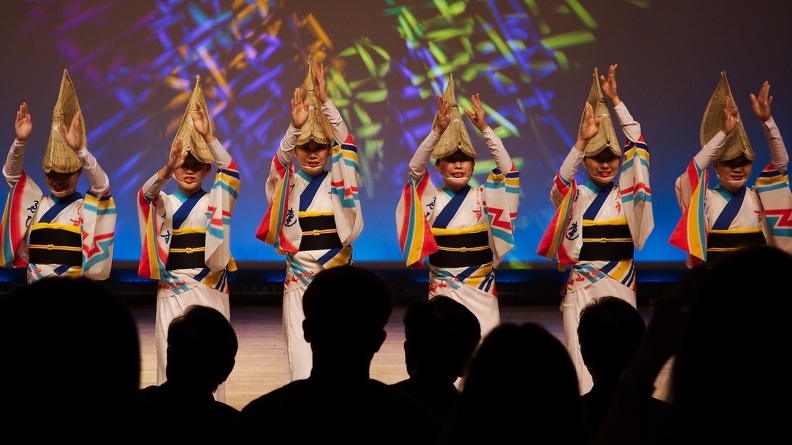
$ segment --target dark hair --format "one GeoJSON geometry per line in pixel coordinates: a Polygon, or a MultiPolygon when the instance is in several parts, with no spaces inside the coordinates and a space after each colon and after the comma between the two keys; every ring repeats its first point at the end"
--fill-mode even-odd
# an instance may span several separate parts
{"type": "Polygon", "coordinates": [[[438,158],[435,162],[436,166],[441,161],[446,161],[450,163],[461,162],[469,161],[475,163],[475,159],[465,153],[462,150],[458,149],[451,154],[443,158],[438,158]]]}
{"type": "Polygon", "coordinates": [[[609,147],[604,147],[606,148],[595,155],[591,156],[585,156],[585,158],[595,160],[593,161],[601,163],[610,162],[614,160],[621,158],[611,151],[609,147]]]}
{"type": "Polygon", "coordinates": [[[321,332],[321,338],[314,338],[318,340],[344,338],[360,338],[383,330],[391,314],[393,305],[393,295],[391,290],[382,278],[374,272],[357,266],[344,265],[323,270],[316,274],[303,295],[303,307],[305,318],[313,327],[317,334],[321,332]]]}
{"type": "Polygon", "coordinates": [[[189,381],[206,386],[213,391],[217,386],[225,381],[235,365],[235,356],[238,350],[238,342],[236,334],[231,324],[220,311],[214,308],[200,305],[193,305],[188,307],[182,315],[174,318],[168,328],[167,373],[168,380],[189,381]]]}
{"type": "Polygon", "coordinates": [[[646,329],[646,324],[638,310],[625,300],[612,296],[603,296],[594,300],[581,310],[577,331],[582,355],[585,364],[594,378],[614,377],[618,378],[627,367],[640,343],[646,329]]]}
{"type": "Polygon", "coordinates": [[[583,443],[584,433],[581,414],[579,389],[576,371],[565,345],[543,326],[531,321],[522,324],[502,323],[491,330],[476,351],[464,381],[459,407],[451,428],[450,443],[506,443],[514,441],[564,444],[583,443]]]}
{"type": "Polygon", "coordinates": [[[297,145],[296,148],[310,153],[316,151],[328,150],[332,148],[330,143],[319,143],[312,139],[304,144],[297,145]],[[312,143],[316,144],[314,148],[309,149],[305,147],[312,143]]]}
{"type": "Polygon", "coordinates": [[[101,284],[83,276],[75,278],[55,276],[46,278],[20,287],[0,299],[0,354],[4,359],[0,377],[6,384],[5,394],[14,404],[13,411],[5,413],[7,425],[15,425],[19,419],[32,419],[53,430],[38,433],[79,434],[82,441],[94,434],[104,434],[108,431],[133,431],[140,378],[140,353],[137,325],[125,303],[101,284]]]}
{"type": "Polygon", "coordinates": [[[76,170],[72,172],[65,173],[61,172],[57,172],[53,170],[49,172],[45,172],[45,176],[51,180],[55,180],[66,179],[72,175],[77,173],[78,177],[82,172],[82,166],[76,170]]]}
{"type": "Polygon", "coordinates": [[[405,312],[404,319],[406,347],[411,352],[406,356],[408,369],[418,366],[451,375],[462,375],[471,356],[479,343],[481,336],[480,324],[477,318],[467,307],[447,296],[438,295],[430,299],[425,297],[417,300],[410,304],[405,312]]]}
{"type": "Polygon", "coordinates": [[[187,151],[187,155],[182,167],[188,169],[195,171],[206,169],[207,165],[211,166],[211,164],[205,163],[200,161],[195,157],[191,151],[187,151]]]}
{"type": "Polygon", "coordinates": [[[742,167],[753,163],[745,154],[741,154],[733,159],[713,161],[715,163],[721,164],[726,166],[732,168],[742,167]]]}
{"type": "Polygon", "coordinates": [[[783,279],[792,269],[792,256],[776,247],[758,246],[736,251],[723,258],[711,269],[691,306],[686,331],[672,366],[672,395],[684,431],[695,440],[706,436],[719,443],[727,438],[736,443],[789,443],[792,385],[789,378],[787,350],[792,342],[792,332],[789,328],[789,315],[792,311],[792,292],[783,279]],[[700,414],[705,412],[709,413],[706,422],[700,414]],[[708,419],[717,419],[717,425],[708,419]]]}

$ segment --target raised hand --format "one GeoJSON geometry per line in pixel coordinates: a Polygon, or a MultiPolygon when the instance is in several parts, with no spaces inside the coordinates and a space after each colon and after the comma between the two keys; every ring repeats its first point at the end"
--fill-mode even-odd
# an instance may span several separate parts
{"type": "Polygon", "coordinates": [[[291,102],[292,125],[299,130],[307,121],[309,116],[309,106],[308,102],[302,100],[302,88],[295,88],[291,102]]]}
{"type": "Polygon", "coordinates": [[[480,99],[478,92],[470,97],[473,107],[473,111],[465,109],[464,110],[465,113],[474,125],[482,132],[487,128],[487,124],[485,119],[485,115],[480,99]]]}
{"type": "Polygon", "coordinates": [[[443,96],[437,94],[437,103],[436,122],[436,126],[432,130],[438,134],[442,134],[448,126],[450,122],[450,109],[448,105],[443,96]]]}
{"type": "Polygon", "coordinates": [[[314,80],[315,92],[320,103],[324,103],[330,99],[326,89],[326,84],[324,66],[323,64],[316,64],[314,71],[314,80]]]}
{"type": "Polygon", "coordinates": [[[601,89],[604,95],[610,100],[612,105],[615,106],[621,102],[617,93],[616,70],[619,64],[613,64],[609,66],[608,76],[600,75],[601,89]]]}
{"type": "Polygon", "coordinates": [[[734,129],[738,122],[738,111],[732,102],[730,97],[727,97],[724,108],[724,119],[721,130],[727,135],[734,129]]]}
{"type": "Polygon", "coordinates": [[[769,94],[770,86],[768,81],[764,81],[761,86],[758,97],[752,93],[750,95],[752,106],[754,113],[761,122],[767,121],[771,116],[771,106],[773,98],[769,94]]]}
{"type": "MultiPolygon", "coordinates": [[[[586,143],[599,133],[600,119],[596,117],[595,119],[592,105],[588,102],[586,102],[584,108],[584,117],[579,132],[578,139],[586,143]]],[[[581,149],[585,147],[585,143],[581,149]]]]}
{"type": "Polygon", "coordinates": [[[208,143],[213,142],[215,138],[212,133],[209,118],[204,109],[200,103],[196,103],[196,109],[191,111],[191,116],[193,124],[196,130],[204,139],[208,143]]]}
{"type": "Polygon", "coordinates": [[[17,140],[22,141],[26,141],[32,132],[32,119],[27,109],[27,105],[24,101],[20,106],[16,114],[15,125],[15,135],[17,140]]]}
{"type": "Polygon", "coordinates": [[[79,127],[80,121],[81,111],[77,111],[72,120],[71,125],[67,127],[65,123],[61,123],[61,130],[64,138],[67,143],[75,152],[82,148],[85,141],[83,141],[82,134],[79,127]]]}
{"type": "Polygon", "coordinates": [[[177,139],[171,148],[167,163],[159,172],[159,178],[166,179],[170,177],[176,169],[182,167],[189,152],[186,151],[182,154],[183,142],[181,139],[177,139]]]}

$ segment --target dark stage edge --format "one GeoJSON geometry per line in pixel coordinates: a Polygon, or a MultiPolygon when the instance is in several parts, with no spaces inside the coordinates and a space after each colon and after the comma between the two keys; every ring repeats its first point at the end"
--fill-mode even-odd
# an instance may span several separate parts
{"type": "MultiPolygon", "coordinates": [[[[540,268],[512,269],[496,269],[495,275],[500,303],[522,305],[555,305],[560,303],[559,291],[567,278],[568,271],[563,272],[545,267],[540,268]]],[[[230,276],[231,304],[251,304],[280,305],[282,300],[284,270],[282,265],[254,267],[240,265],[239,269],[230,276]]],[[[637,294],[638,304],[650,304],[666,290],[681,279],[687,270],[683,264],[637,265],[637,294]]],[[[137,305],[154,304],[156,292],[156,281],[142,279],[137,276],[136,266],[114,267],[109,279],[100,282],[129,303],[137,305]]],[[[428,269],[415,269],[367,266],[358,264],[379,273],[391,286],[398,305],[404,305],[426,294],[428,285],[428,269]]],[[[25,283],[25,269],[1,269],[0,274],[0,295],[8,293],[25,283]]]]}

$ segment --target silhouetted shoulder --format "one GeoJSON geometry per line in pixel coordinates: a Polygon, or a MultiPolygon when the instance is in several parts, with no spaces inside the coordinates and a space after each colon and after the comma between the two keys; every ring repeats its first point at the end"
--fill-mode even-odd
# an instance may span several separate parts
{"type": "Polygon", "coordinates": [[[182,393],[170,387],[166,381],[163,385],[154,385],[141,389],[139,393],[139,425],[147,425],[139,430],[141,443],[222,443],[228,440],[239,415],[239,410],[222,402],[215,401],[210,393],[196,395],[182,393]]]}
{"type": "Polygon", "coordinates": [[[135,418],[140,377],[140,351],[137,326],[131,313],[122,300],[100,283],[87,278],[48,277],[31,284],[25,285],[0,298],[0,352],[4,364],[0,368],[0,378],[7,383],[4,393],[8,406],[3,415],[4,434],[10,437],[28,437],[14,434],[32,434],[43,442],[77,440],[87,443],[107,440],[106,431],[127,431],[125,438],[130,441],[135,430],[135,418]]]}
{"type": "Polygon", "coordinates": [[[342,443],[423,444],[436,443],[438,424],[431,409],[421,401],[381,382],[373,380],[353,385],[323,385],[309,379],[295,381],[253,400],[241,410],[234,436],[238,443],[249,443],[265,441],[272,443],[319,443],[338,440],[342,443]]]}

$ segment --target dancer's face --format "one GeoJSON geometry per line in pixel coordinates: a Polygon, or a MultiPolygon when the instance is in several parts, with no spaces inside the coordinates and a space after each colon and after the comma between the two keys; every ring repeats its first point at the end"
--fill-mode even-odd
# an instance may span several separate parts
{"type": "Polygon", "coordinates": [[[189,153],[182,166],[174,170],[174,177],[177,181],[182,192],[189,196],[201,189],[202,182],[209,172],[211,168],[211,164],[199,162],[192,154],[189,153]]]}
{"type": "Polygon", "coordinates": [[[320,144],[315,141],[311,140],[305,144],[297,146],[296,153],[297,161],[301,168],[312,176],[315,176],[323,171],[326,164],[330,156],[330,148],[329,144],[320,144]]]}

